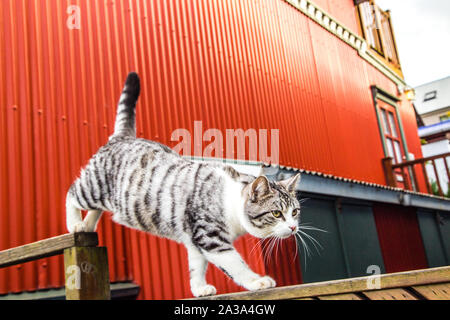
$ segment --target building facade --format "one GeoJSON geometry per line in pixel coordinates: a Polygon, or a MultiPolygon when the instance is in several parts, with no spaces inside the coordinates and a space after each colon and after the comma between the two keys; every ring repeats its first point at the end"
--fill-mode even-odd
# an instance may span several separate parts
{"type": "Polygon", "coordinates": [[[425,126],[433,125],[450,120],[450,75],[449,77],[424,84],[415,88],[416,96],[415,106],[424,123],[425,126]]]}
{"type": "Polygon", "coordinates": [[[422,142],[422,151],[425,158],[441,156],[439,160],[435,160],[436,173],[432,164],[427,165],[427,173],[435,187],[439,183],[442,189],[444,195],[450,196],[450,177],[448,173],[448,162],[450,159],[450,77],[442,79],[438,80],[420,86],[415,88],[416,96],[415,107],[424,124],[423,126],[419,127],[419,136],[422,142]]]}
{"type": "MultiPolygon", "coordinates": [[[[250,159],[247,145],[244,157],[231,157],[242,166],[262,165],[268,176],[275,179],[303,172],[298,196],[305,200],[301,220],[325,231],[310,234],[320,243],[310,243],[310,255],[300,250],[298,256],[294,239],[283,242],[276,253],[268,256],[264,244],[248,236],[238,240],[236,246],[254,271],[271,275],[279,286],[377,273],[417,269],[448,264],[450,255],[450,201],[430,194],[428,178],[407,161],[423,158],[414,109],[408,98],[408,87],[403,78],[389,14],[379,9],[373,1],[334,0],[162,1],[76,1],[40,0],[29,3],[7,0],[0,7],[2,29],[0,33],[0,177],[0,250],[65,233],[64,199],[68,188],[92,154],[106,142],[113,129],[116,105],[126,73],[136,70],[142,78],[142,93],[137,109],[138,136],[158,141],[172,147],[178,144],[172,133],[181,128],[194,133],[196,121],[202,123],[201,138],[209,128],[225,133],[227,129],[279,130],[279,164],[268,163],[265,158],[250,159]]],[[[139,299],[169,299],[190,297],[186,250],[176,243],[119,226],[105,214],[99,225],[100,244],[107,247],[113,289],[119,291],[129,284],[139,287],[139,299]]],[[[0,270],[0,294],[4,297],[47,289],[60,290],[65,285],[62,257],[54,257],[0,270]]],[[[208,272],[208,280],[222,293],[242,290],[212,265],[208,272]]],[[[192,141],[192,150],[204,150],[208,142],[206,138],[192,141]]]]}

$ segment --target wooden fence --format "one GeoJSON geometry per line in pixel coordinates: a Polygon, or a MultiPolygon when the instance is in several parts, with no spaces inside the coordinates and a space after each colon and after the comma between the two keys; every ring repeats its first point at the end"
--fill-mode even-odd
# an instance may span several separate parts
{"type": "Polygon", "coordinates": [[[106,247],[98,247],[98,240],[97,233],[76,233],[72,234],[67,234],[43,240],[29,244],[6,250],[0,252],[0,268],[2,268],[64,253],[65,281],[65,291],[67,300],[110,300],[110,294],[109,269],[108,267],[107,252],[106,247]]]}

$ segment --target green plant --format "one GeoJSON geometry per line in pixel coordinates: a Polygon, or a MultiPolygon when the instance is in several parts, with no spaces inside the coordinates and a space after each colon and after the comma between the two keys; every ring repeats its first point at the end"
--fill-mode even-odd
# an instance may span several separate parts
{"type": "Polygon", "coordinates": [[[448,198],[450,198],[450,180],[447,184],[447,192],[444,196],[448,198]]]}
{"type": "Polygon", "coordinates": [[[431,192],[434,196],[435,195],[439,196],[439,189],[438,185],[436,181],[432,180],[431,185],[431,192]]]}
{"type": "MultiPolygon", "coordinates": [[[[431,193],[434,195],[440,196],[439,191],[439,187],[437,183],[437,182],[432,179],[430,186],[431,186],[431,193]]],[[[450,198],[450,180],[447,184],[447,191],[444,195],[444,197],[450,198]]]]}

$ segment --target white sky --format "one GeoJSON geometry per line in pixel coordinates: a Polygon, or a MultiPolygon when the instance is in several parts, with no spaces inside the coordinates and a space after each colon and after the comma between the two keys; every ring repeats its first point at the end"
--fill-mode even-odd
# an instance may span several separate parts
{"type": "Polygon", "coordinates": [[[391,9],[391,15],[402,67],[406,82],[413,87],[449,76],[450,76],[450,0],[376,0],[376,3],[384,10],[391,9]]]}

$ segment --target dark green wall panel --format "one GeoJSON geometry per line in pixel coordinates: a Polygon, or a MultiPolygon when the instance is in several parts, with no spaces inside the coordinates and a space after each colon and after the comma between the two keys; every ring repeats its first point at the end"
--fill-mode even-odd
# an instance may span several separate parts
{"type": "Polygon", "coordinates": [[[365,205],[343,204],[341,212],[342,220],[341,226],[348,262],[350,275],[353,277],[371,275],[367,272],[367,268],[372,265],[379,266],[381,273],[385,272],[383,260],[378,238],[376,227],[371,206],[365,205]]]}
{"type": "Polygon", "coordinates": [[[340,279],[348,277],[338,229],[335,211],[334,201],[325,200],[309,199],[302,206],[301,223],[307,223],[313,226],[327,231],[328,232],[307,231],[307,233],[315,238],[321,245],[324,249],[319,249],[319,254],[309,239],[304,238],[310,247],[311,257],[307,257],[303,248],[300,256],[302,272],[302,278],[304,283],[323,281],[334,279],[340,279]]]}
{"type": "Polygon", "coordinates": [[[449,212],[443,213],[444,212],[440,213],[439,212],[440,221],[439,228],[440,226],[440,231],[441,239],[442,239],[445,251],[447,260],[447,265],[450,265],[450,214],[449,212]]]}
{"type": "Polygon", "coordinates": [[[431,212],[419,210],[417,212],[418,221],[428,263],[428,267],[435,267],[444,266],[449,264],[448,258],[449,254],[448,250],[450,238],[450,220],[447,215],[440,214],[441,219],[438,226],[438,220],[435,212],[431,212]]]}

